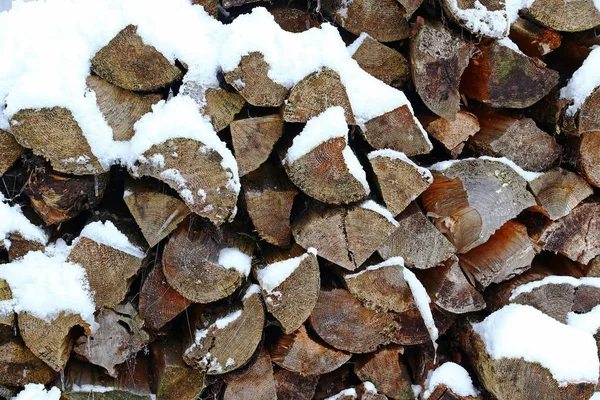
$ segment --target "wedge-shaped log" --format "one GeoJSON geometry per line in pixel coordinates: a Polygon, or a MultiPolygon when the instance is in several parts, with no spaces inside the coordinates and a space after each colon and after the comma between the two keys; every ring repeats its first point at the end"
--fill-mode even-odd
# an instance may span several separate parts
{"type": "Polygon", "coordinates": [[[577,156],[577,165],[583,177],[591,184],[596,187],[600,187],[600,156],[597,151],[597,150],[600,145],[600,127],[598,131],[594,131],[586,132],[582,134],[577,156]]]}
{"type": "Polygon", "coordinates": [[[533,19],[542,25],[558,31],[575,32],[584,31],[592,28],[600,24],[600,12],[597,8],[592,0],[582,0],[572,4],[567,4],[559,0],[547,0],[533,4],[528,8],[527,16],[533,19]]]}
{"type": "Polygon", "coordinates": [[[269,116],[241,119],[234,121],[230,124],[230,129],[232,138],[232,142],[241,177],[259,168],[267,159],[271,153],[275,144],[279,139],[283,132],[284,122],[280,115],[271,115],[269,116]]]}
{"type": "Polygon", "coordinates": [[[303,400],[309,400],[313,399],[320,376],[306,376],[281,368],[276,368],[274,372],[274,377],[276,382],[278,399],[303,400]]]}
{"type": "MultiPolygon", "coordinates": [[[[0,315],[0,342],[4,342],[14,336],[14,328],[16,324],[16,314],[13,312],[2,312],[0,315]]],[[[4,279],[0,279],[0,301],[7,301],[13,299],[13,295],[9,285],[4,279]]]]}
{"type": "Polygon", "coordinates": [[[209,88],[205,94],[205,98],[206,104],[202,110],[204,114],[209,116],[215,131],[219,132],[227,127],[233,121],[236,114],[239,113],[245,104],[244,98],[236,92],[230,92],[220,88],[209,88]]]}
{"type": "Polygon", "coordinates": [[[160,144],[154,145],[145,152],[132,171],[138,176],[150,176],[160,180],[167,184],[178,192],[188,207],[196,214],[209,219],[217,225],[233,219],[234,215],[233,211],[237,200],[237,193],[232,184],[231,179],[235,179],[230,168],[222,165],[222,156],[215,150],[209,149],[200,141],[179,138],[168,140],[160,144]]]}
{"type": "Polygon", "coordinates": [[[93,71],[102,78],[115,85],[128,90],[139,91],[153,91],[166,86],[182,76],[181,70],[170,62],[152,46],[144,44],[142,39],[137,33],[137,27],[129,25],[121,31],[104,47],[95,54],[91,61],[93,71]]]}
{"type": "Polygon", "coordinates": [[[545,173],[528,184],[538,203],[538,209],[544,214],[554,221],[567,215],[582,201],[593,194],[593,190],[582,177],[572,172],[561,169],[556,169],[545,173]]]}
{"type": "Polygon", "coordinates": [[[123,199],[150,247],[154,247],[177,227],[191,212],[184,202],[177,198],[169,194],[159,185],[155,185],[145,181],[128,180],[124,192],[123,199]]]}
{"type": "Polygon", "coordinates": [[[5,385],[12,386],[16,385],[23,386],[30,383],[50,383],[54,377],[54,371],[40,359],[33,354],[19,338],[11,338],[0,343],[0,385],[5,385]]]}
{"type": "Polygon", "coordinates": [[[268,243],[282,247],[289,246],[291,236],[290,215],[294,200],[298,192],[297,188],[290,182],[283,170],[269,163],[265,163],[258,169],[242,177],[242,186],[246,209],[259,236],[268,243]]]}
{"type": "Polygon", "coordinates": [[[170,286],[165,277],[161,263],[158,260],[157,263],[147,276],[139,293],[139,312],[141,317],[144,321],[144,326],[153,330],[158,330],[186,309],[192,303],[170,286]]]}
{"type": "Polygon", "coordinates": [[[323,9],[334,18],[335,22],[350,32],[359,35],[363,32],[367,33],[375,39],[381,42],[391,42],[407,38],[410,34],[408,23],[405,18],[406,14],[396,0],[356,0],[352,1],[342,0],[323,0],[322,5],[323,9]]]}
{"type": "Polygon", "coordinates": [[[357,356],[355,359],[354,370],[357,376],[364,382],[372,382],[378,390],[387,396],[392,399],[411,399],[414,397],[411,385],[412,381],[408,369],[403,360],[404,349],[400,346],[396,345],[388,345],[373,353],[357,356]]]}
{"type": "Polygon", "coordinates": [[[460,99],[459,86],[463,72],[468,65],[473,48],[472,44],[455,35],[440,22],[432,22],[426,21],[420,28],[416,35],[412,37],[410,46],[411,56],[411,73],[417,92],[427,107],[436,114],[446,119],[453,120],[460,108],[460,99]]]}
{"type": "Polygon", "coordinates": [[[558,73],[548,68],[537,59],[530,58],[496,41],[481,44],[477,47],[481,53],[480,57],[472,59],[464,74],[465,78],[461,82],[461,90],[466,96],[494,107],[523,108],[529,107],[544,97],[558,82],[558,73]]]}
{"type": "Polygon", "coordinates": [[[194,342],[184,353],[183,358],[188,365],[206,372],[209,375],[223,374],[234,370],[246,364],[252,356],[261,340],[265,318],[263,305],[258,295],[258,287],[252,285],[242,299],[241,307],[213,321],[210,325],[203,327],[196,326],[196,330],[194,342]]]}
{"type": "Polygon", "coordinates": [[[277,390],[270,356],[267,350],[263,348],[260,352],[257,359],[243,372],[239,374],[231,374],[225,378],[227,385],[222,399],[227,400],[277,400],[277,390]]]}
{"type": "Polygon", "coordinates": [[[298,330],[293,333],[280,336],[271,348],[271,354],[274,363],[281,367],[304,376],[318,376],[332,371],[338,368],[345,363],[351,358],[352,354],[338,350],[326,344],[312,332],[308,332],[306,327],[303,324],[298,330]]]}
{"type": "Polygon", "coordinates": [[[512,303],[521,304],[531,306],[562,323],[567,323],[568,313],[572,310],[575,300],[576,286],[569,282],[569,278],[565,279],[562,283],[560,277],[555,277],[557,278],[554,282],[550,281],[546,285],[541,283],[545,281],[535,281],[514,288],[508,300],[512,303]],[[526,290],[522,290],[529,285],[534,285],[540,283],[541,285],[526,290]]]}
{"type": "Polygon", "coordinates": [[[284,333],[288,334],[298,330],[310,315],[317,301],[320,288],[319,266],[315,249],[309,249],[306,253],[299,245],[295,245],[289,250],[283,250],[276,248],[263,248],[263,260],[265,264],[263,268],[256,270],[256,277],[260,284],[267,310],[275,317],[281,326],[284,333]]]}
{"type": "Polygon", "coordinates": [[[468,252],[458,255],[462,268],[472,284],[480,288],[485,288],[493,283],[499,283],[520,274],[531,267],[531,263],[536,253],[536,248],[527,233],[527,227],[515,221],[508,221],[484,243],[472,249],[468,252]]]}
{"type": "Polygon", "coordinates": [[[369,35],[359,38],[360,44],[352,56],[353,59],[357,61],[360,67],[371,75],[387,84],[395,87],[399,87],[405,84],[410,78],[410,74],[408,62],[402,54],[395,50],[378,42],[369,35]]]}
{"type": "Polygon", "coordinates": [[[192,224],[184,222],[179,227],[171,236],[162,255],[163,272],[170,286],[187,299],[197,303],[209,303],[226,297],[232,294],[249,274],[254,246],[252,242],[243,236],[227,231],[216,229],[206,224],[192,224]]]}
{"type": "Polygon", "coordinates": [[[399,227],[392,233],[387,241],[380,247],[378,251],[382,258],[387,259],[398,256],[403,258],[406,266],[422,269],[433,268],[450,257],[457,250],[452,244],[431,222],[423,213],[416,202],[412,202],[398,217],[399,227]]]}
{"type": "Polygon", "coordinates": [[[305,9],[291,8],[291,6],[271,9],[269,11],[273,16],[277,24],[284,30],[289,32],[298,33],[303,32],[313,27],[319,27],[320,24],[314,14],[305,9]]]}
{"type": "Polygon", "coordinates": [[[22,153],[22,149],[15,139],[11,133],[5,131],[0,129],[0,154],[3,154],[2,160],[0,162],[0,176],[4,175],[4,174],[20,157],[22,153]]]}
{"type": "Polygon", "coordinates": [[[224,73],[225,80],[236,89],[239,94],[251,105],[262,107],[278,107],[282,105],[288,92],[287,88],[273,81],[268,77],[269,65],[264,59],[262,53],[258,52],[252,52],[247,55],[241,57],[240,63],[235,69],[224,73]]]}
{"type": "Polygon", "coordinates": [[[385,209],[372,201],[367,201],[349,208],[341,207],[328,207],[314,202],[292,223],[292,230],[296,243],[307,249],[311,247],[315,248],[320,256],[352,272],[371,256],[387,239],[398,226],[398,224],[385,209]]]}
{"type": "Polygon", "coordinates": [[[442,0],[441,4],[444,14],[464,28],[468,31],[479,36],[486,36],[499,38],[505,35],[508,31],[509,26],[506,18],[505,5],[501,0],[487,0],[482,4],[478,3],[474,0],[442,0]]]}
{"type": "Polygon", "coordinates": [[[554,50],[561,46],[561,34],[551,29],[545,28],[527,19],[518,17],[516,21],[511,24],[509,37],[518,47],[525,54],[530,57],[542,58],[554,50]]]}
{"type": "Polygon", "coordinates": [[[376,177],[379,188],[387,208],[394,216],[399,214],[429,186],[433,181],[431,173],[425,168],[420,167],[402,153],[391,150],[377,150],[368,154],[368,158],[376,177]]]}
{"type": "Polygon", "coordinates": [[[144,323],[131,303],[122,303],[111,309],[106,308],[99,311],[95,321],[100,325],[91,336],[81,336],[76,341],[73,351],[86,359],[91,363],[103,367],[112,378],[117,376],[117,366],[134,358],[137,353],[151,340],[147,331],[142,327],[144,323]]]}
{"type": "Polygon", "coordinates": [[[559,160],[562,154],[562,148],[554,138],[538,128],[532,119],[505,113],[487,112],[479,115],[480,131],[468,140],[468,148],[479,156],[483,155],[508,158],[524,169],[530,171],[541,171],[549,168],[559,160]]]}
{"type": "Polygon", "coordinates": [[[313,73],[307,76],[295,85],[291,90],[284,110],[283,117],[286,122],[306,122],[312,118],[317,116],[329,108],[336,106],[340,106],[344,109],[346,122],[351,125],[355,124],[353,112],[347,94],[346,89],[341,81],[338,73],[330,69],[325,67],[321,71],[313,73]]]}
{"type": "Polygon", "coordinates": [[[456,158],[462,151],[466,141],[480,130],[480,125],[477,116],[471,113],[464,111],[458,111],[454,120],[449,120],[433,115],[428,115],[419,118],[428,134],[434,138],[442,144],[452,158],[456,158]]]}
{"type": "Polygon", "coordinates": [[[536,204],[534,198],[526,189],[527,181],[510,166],[499,161],[482,158],[478,159],[466,159],[451,163],[440,163],[431,167],[435,181],[421,196],[423,206],[428,215],[434,216],[434,223],[457,248],[458,253],[465,253],[488,240],[493,233],[509,220],[515,217],[523,210],[536,204]]]}

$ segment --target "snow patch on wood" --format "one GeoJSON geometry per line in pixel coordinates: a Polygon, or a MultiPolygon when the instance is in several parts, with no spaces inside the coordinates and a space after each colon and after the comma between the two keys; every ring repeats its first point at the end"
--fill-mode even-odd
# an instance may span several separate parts
{"type": "Polygon", "coordinates": [[[433,183],[433,178],[431,172],[426,168],[419,166],[402,152],[397,151],[390,149],[382,149],[373,151],[368,154],[368,159],[370,160],[377,157],[386,157],[392,159],[398,159],[407,163],[417,169],[417,170],[429,183],[433,183]]]}
{"type": "Polygon", "coordinates": [[[251,269],[252,257],[243,252],[237,248],[225,248],[220,251],[218,259],[218,264],[224,268],[229,269],[233,269],[237,271],[241,274],[245,276],[249,275],[251,269]]]}
{"type": "Polygon", "coordinates": [[[367,200],[360,204],[360,207],[366,209],[373,211],[383,216],[391,223],[396,227],[400,227],[399,222],[395,220],[393,215],[384,207],[372,200],[367,200]]]}
{"type": "Polygon", "coordinates": [[[578,279],[570,276],[549,276],[542,279],[524,284],[517,287],[512,291],[509,301],[513,301],[518,296],[524,293],[528,293],[537,288],[550,284],[568,284],[577,287],[581,285],[600,288],[600,278],[592,277],[586,277],[578,279]]]}
{"type": "Polygon", "coordinates": [[[311,255],[316,256],[317,254],[317,250],[313,248],[309,248],[306,253],[300,256],[276,262],[268,265],[257,272],[257,278],[262,289],[269,294],[273,293],[273,290],[280,286],[300,265],[305,259],[311,255]]]}
{"type": "MultiPolygon", "coordinates": [[[[6,245],[10,234],[18,232],[24,239],[34,241],[45,245],[48,240],[48,236],[43,229],[33,224],[24,216],[20,207],[16,205],[14,206],[10,206],[2,193],[0,193],[0,240],[4,240],[6,245]]],[[[8,248],[9,246],[4,246],[8,248]]]]}
{"type": "Polygon", "coordinates": [[[143,258],[145,254],[141,249],[133,245],[125,235],[110,221],[100,222],[102,221],[96,221],[85,226],[80,235],[80,237],[85,237],[94,241],[99,244],[102,244],[138,258],[143,258]]]}
{"type": "MultiPolygon", "coordinates": [[[[560,90],[560,98],[573,101],[573,104],[567,108],[566,113],[568,116],[572,116],[578,111],[585,101],[600,85],[600,73],[597,72],[600,70],[600,46],[594,46],[592,50],[582,65],[573,75],[566,86],[560,90]]],[[[596,7],[600,10],[600,0],[595,0],[596,7]]]]}
{"type": "Polygon", "coordinates": [[[25,385],[24,390],[20,391],[17,396],[12,399],[15,400],[59,400],[61,396],[61,392],[57,387],[53,387],[48,391],[43,384],[37,384],[32,383],[25,385]]]}
{"type": "Polygon", "coordinates": [[[446,362],[434,370],[428,372],[427,378],[425,382],[425,390],[423,394],[423,399],[425,400],[429,398],[438,385],[444,385],[454,393],[457,395],[464,397],[471,396],[475,397],[479,395],[479,391],[474,386],[471,378],[466,370],[461,366],[453,362],[446,362]]]}

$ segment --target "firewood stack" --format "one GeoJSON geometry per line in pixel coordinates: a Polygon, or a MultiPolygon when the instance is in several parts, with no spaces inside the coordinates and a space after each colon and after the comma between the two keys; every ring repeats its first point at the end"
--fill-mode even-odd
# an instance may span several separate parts
{"type": "MultiPolygon", "coordinates": [[[[598,1],[529,0],[516,5],[494,0],[320,0],[316,1],[178,0],[167,6],[169,22],[151,19],[158,2],[148,1],[148,15],[116,29],[82,61],[90,68],[71,97],[29,102],[15,94],[26,79],[8,79],[7,94],[0,84],[0,107],[8,122],[0,133],[0,399],[137,400],[411,399],[588,400],[600,389],[600,205],[595,188],[600,186],[600,48],[594,28],[600,26],[598,1]],[[176,33],[164,38],[155,24],[188,25],[198,20],[206,23],[185,37],[176,33]],[[226,35],[218,47],[203,43],[226,35]],[[194,46],[211,49],[193,58],[194,46]]],[[[0,38],[8,37],[1,25],[59,1],[22,4],[0,17],[0,38]]],[[[82,21],[73,32],[86,32],[82,21]]]]}

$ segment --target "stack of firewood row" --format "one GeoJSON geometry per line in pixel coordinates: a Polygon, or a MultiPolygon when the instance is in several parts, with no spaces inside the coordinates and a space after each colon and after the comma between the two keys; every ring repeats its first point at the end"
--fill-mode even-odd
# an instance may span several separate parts
{"type": "MultiPolygon", "coordinates": [[[[221,73],[221,87],[207,89],[202,111],[236,159],[241,183],[239,196],[232,190],[220,156],[191,138],[177,138],[153,145],[135,166],[103,169],[70,111],[61,107],[19,110],[10,121],[11,132],[0,131],[0,199],[6,210],[25,216],[32,226],[44,226],[45,237],[35,238],[22,222],[0,221],[0,291],[0,398],[10,399],[25,387],[40,384],[60,389],[60,399],[168,400],[223,399],[447,399],[591,399],[599,382],[586,378],[561,380],[551,365],[527,355],[500,356],[480,327],[503,310],[532,309],[567,332],[577,331],[576,318],[592,316],[593,359],[597,364],[600,316],[600,214],[595,188],[600,186],[600,88],[586,98],[575,114],[560,92],[600,41],[593,28],[600,25],[600,12],[591,1],[536,0],[510,24],[510,35],[501,40],[474,27],[466,11],[481,10],[479,2],[448,0],[328,0],[305,2],[238,0],[194,0],[225,24],[257,7],[266,7],[284,30],[297,33],[329,23],[337,26],[355,61],[372,76],[404,92],[410,103],[363,123],[356,122],[345,84],[336,71],[326,68],[308,75],[289,90],[269,78],[269,65],[259,51],[245,55],[236,69],[221,73]],[[65,250],[64,264],[82,266],[93,301],[93,320],[67,309],[52,318],[41,318],[26,309],[3,309],[21,289],[3,274],[42,256],[54,259],[65,250]]],[[[94,55],[87,83],[116,140],[127,141],[135,135],[134,124],[157,103],[192,94],[182,83],[188,68],[184,62],[172,64],[129,25],[94,55]]],[[[566,336],[546,331],[547,354],[558,353],[566,336]]],[[[487,11],[504,10],[502,1],[487,0],[487,11]]]]}

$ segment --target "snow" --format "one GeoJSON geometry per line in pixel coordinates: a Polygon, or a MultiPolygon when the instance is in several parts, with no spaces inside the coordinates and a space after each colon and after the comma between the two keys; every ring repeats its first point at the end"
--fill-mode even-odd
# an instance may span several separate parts
{"type": "Polygon", "coordinates": [[[567,316],[567,325],[571,326],[575,328],[589,333],[593,335],[597,333],[600,328],[600,305],[596,305],[591,311],[582,314],[578,314],[573,312],[569,312],[567,316]]]}
{"type": "Polygon", "coordinates": [[[350,388],[348,389],[342,390],[342,391],[335,395],[327,398],[324,400],[335,400],[339,399],[344,396],[352,396],[355,398],[357,398],[357,393],[355,389],[354,388],[350,388]]]}
{"type": "Polygon", "coordinates": [[[85,226],[81,232],[80,237],[85,237],[91,239],[97,243],[105,245],[133,256],[137,258],[143,258],[145,254],[141,249],[133,245],[129,240],[126,235],[119,231],[117,227],[110,221],[100,222],[102,221],[95,221],[85,226]]]}
{"type": "MultiPolygon", "coordinates": [[[[585,101],[600,85],[600,75],[598,72],[600,69],[600,46],[595,46],[581,66],[573,75],[566,86],[560,90],[560,95],[562,99],[572,100],[573,104],[568,107],[566,112],[567,116],[572,116],[578,111],[585,101]]],[[[600,0],[595,0],[596,7],[600,8],[600,0]]]]}
{"type": "Polygon", "coordinates": [[[71,391],[74,392],[100,393],[104,393],[109,392],[115,390],[115,388],[113,387],[109,387],[98,385],[85,384],[80,386],[75,384],[72,387],[71,391]]]}
{"type": "Polygon", "coordinates": [[[368,159],[370,160],[377,157],[384,157],[392,159],[398,159],[407,163],[415,168],[429,183],[433,183],[433,178],[431,172],[426,168],[420,166],[415,163],[403,153],[401,152],[390,149],[382,149],[373,151],[368,154],[368,159]]]}
{"type": "Polygon", "coordinates": [[[308,75],[327,67],[337,71],[347,92],[356,120],[359,125],[402,106],[412,108],[404,93],[381,82],[364,71],[351,57],[336,27],[326,23],[301,33],[293,33],[282,30],[268,11],[261,6],[225,25],[207,14],[201,6],[194,6],[187,0],[49,0],[27,3],[15,2],[11,11],[0,13],[0,52],[4,57],[0,67],[0,107],[5,117],[11,118],[20,110],[59,106],[70,110],[104,170],[117,163],[133,168],[139,157],[153,145],[161,143],[170,138],[185,137],[200,140],[223,157],[222,165],[232,171],[232,188],[239,188],[239,177],[233,156],[216,134],[208,118],[201,111],[205,103],[205,90],[219,86],[217,72],[227,72],[237,67],[243,55],[256,51],[261,52],[270,67],[268,75],[274,81],[289,89],[308,75]],[[137,25],[137,32],[146,44],[153,46],[172,62],[179,60],[186,63],[189,69],[183,80],[182,92],[168,101],[159,103],[135,125],[135,135],[128,141],[113,141],[112,131],[97,106],[95,93],[86,87],[86,79],[90,72],[90,59],[120,31],[129,24],[137,25]],[[164,15],[178,15],[177,24],[164,24],[164,15]]]}
{"type": "Polygon", "coordinates": [[[453,165],[460,162],[464,161],[477,160],[477,159],[503,163],[511,168],[528,182],[530,182],[538,178],[543,175],[543,173],[533,172],[524,170],[513,162],[513,161],[505,157],[499,157],[481,156],[478,158],[467,158],[463,159],[442,161],[434,164],[428,167],[430,171],[443,171],[449,168],[453,165]]]}
{"type": "Polygon", "coordinates": [[[351,44],[347,47],[348,55],[353,56],[363,43],[366,38],[370,37],[369,33],[363,32],[362,32],[356,40],[351,44]]]}
{"type": "Polygon", "coordinates": [[[507,13],[507,17],[509,24],[514,23],[519,17],[519,13],[518,15],[519,10],[529,8],[533,4],[535,0],[506,0],[505,5],[507,13]]]}
{"type": "Polygon", "coordinates": [[[350,274],[346,274],[344,278],[354,278],[361,275],[366,272],[380,269],[385,267],[394,266],[404,266],[404,261],[402,257],[396,256],[397,257],[392,257],[378,264],[373,265],[369,266],[363,270],[356,273],[350,274]]]}
{"type": "Polygon", "coordinates": [[[375,386],[372,382],[366,381],[364,383],[363,381],[363,386],[366,391],[372,392],[375,394],[379,393],[378,392],[375,386]]]}
{"type": "Polygon", "coordinates": [[[66,313],[78,314],[93,327],[97,325],[94,320],[95,305],[85,270],[79,265],[66,261],[71,248],[60,240],[54,245],[49,245],[45,252],[37,251],[28,253],[24,256],[0,267],[0,279],[4,279],[11,288],[13,299],[0,301],[0,313],[17,312],[25,311],[38,318],[50,321],[58,316],[62,310],[66,313]]]}
{"type": "Polygon", "coordinates": [[[288,150],[286,156],[283,161],[283,164],[292,163],[327,141],[334,138],[343,137],[346,143],[345,147],[342,151],[342,155],[349,171],[364,187],[366,194],[370,194],[370,189],[366,178],[366,174],[359,161],[348,144],[348,128],[345,117],[344,108],[337,106],[327,109],[317,116],[310,119],[306,124],[303,130],[293,139],[292,144],[288,150]]]}
{"type": "Polygon", "coordinates": [[[437,353],[437,341],[439,333],[434,321],[430,306],[431,300],[425,288],[412,271],[405,267],[403,273],[403,277],[408,284],[418,309],[428,331],[433,344],[435,353],[437,353]]]}
{"type": "Polygon", "coordinates": [[[237,248],[223,248],[219,253],[218,264],[224,268],[229,269],[233,269],[237,271],[241,274],[245,276],[249,275],[251,269],[252,257],[243,252],[237,248]]]}
{"type": "Polygon", "coordinates": [[[317,254],[317,250],[311,247],[303,255],[296,257],[276,262],[268,265],[257,272],[257,278],[262,289],[269,294],[270,294],[279,286],[299,267],[303,260],[304,260],[311,255],[316,256],[317,254]]]}
{"type": "Polygon", "coordinates": [[[422,392],[423,388],[419,385],[411,385],[411,388],[415,399],[418,399],[421,392],[422,392]]]}
{"type": "Polygon", "coordinates": [[[384,207],[372,200],[366,200],[360,204],[360,207],[366,209],[373,211],[383,216],[391,223],[396,227],[400,226],[398,222],[394,218],[392,214],[384,207]]]}
{"type": "Polygon", "coordinates": [[[43,384],[30,383],[30,384],[25,385],[24,390],[18,393],[17,397],[13,397],[13,400],[59,400],[61,396],[61,392],[57,387],[53,387],[48,391],[43,384]]]}
{"type": "Polygon", "coordinates": [[[473,386],[472,380],[467,371],[461,366],[452,362],[446,362],[434,370],[428,372],[427,378],[425,382],[425,390],[423,394],[423,398],[426,399],[433,393],[436,387],[442,384],[456,394],[463,397],[472,396],[474,397],[479,395],[479,391],[473,386]]]}
{"type": "Polygon", "coordinates": [[[474,8],[464,9],[459,8],[456,0],[449,0],[448,3],[454,14],[464,22],[465,27],[474,33],[496,38],[502,38],[508,33],[509,27],[507,20],[507,14],[506,10],[489,11],[479,0],[474,1],[474,8]]]}
{"type": "Polygon", "coordinates": [[[600,288],[600,278],[590,277],[586,277],[578,279],[570,276],[549,276],[539,280],[530,282],[519,286],[513,289],[509,301],[513,301],[517,296],[523,293],[528,293],[535,289],[548,284],[569,284],[575,287],[582,285],[591,286],[600,288]]]}
{"type": "MultiPolygon", "coordinates": [[[[596,392],[589,400],[600,400],[600,392],[596,392]]],[[[599,5],[597,2],[596,7],[600,9],[600,3],[599,5]]],[[[597,1],[599,0],[594,0],[597,1]]]]}
{"type": "Polygon", "coordinates": [[[509,37],[505,37],[498,41],[499,44],[512,50],[522,55],[525,55],[519,48],[516,43],[513,42],[509,37]]]}
{"type": "Polygon", "coordinates": [[[32,224],[23,214],[21,209],[18,205],[10,206],[1,192],[0,195],[0,240],[8,239],[11,233],[18,232],[24,239],[37,242],[45,245],[49,238],[43,229],[32,224]]]}
{"type": "Polygon", "coordinates": [[[232,323],[240,317],[242,313],[242,310],[238,310],[236,311],[231,313],[226,316],[216,320],[211,326],[213,326],[220,330],[224,329],[224,328],[232,323]]]}
{"type": "Polygon", "coordinates": [[[256,294],[260,293],[260,286],[256,284],[253,284],[249,286],[244,295],[242,298],[243,303],[244,302],[254,294],[256,294]]]}
{"type": "Polygon", "coordinates": [[[488,353],[492,359],[511,358],[521,358],[530,362],[536,362],[547,368],[559,385],[564,386],[570,383],[582,383],[587,382],[596,384],[598,380],[600,364],[597,353],[596,341],[591,334],[561,323],[529,305],[510,304],[486,317],[482,322],[473,324],[473,329],[482,339],[488,353]]]}

